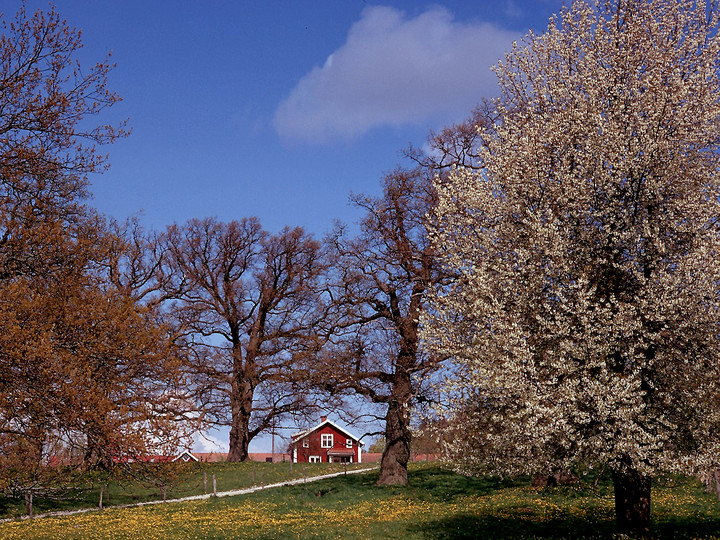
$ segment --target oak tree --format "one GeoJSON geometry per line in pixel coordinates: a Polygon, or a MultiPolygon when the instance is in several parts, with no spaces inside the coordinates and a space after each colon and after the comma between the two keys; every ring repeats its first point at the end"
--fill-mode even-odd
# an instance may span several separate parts
{"type": "Polygon", "coordinates": [[[155,313],[124,289],[116,287],[109,273],[118,252],[126,251],[127,243],[114,238],[101,217],[84,204],[88,196],[88,175],[104,169],[105,158],[97,148],[126,134],[123,125],[103,125],[94,118],[120,99],[107,88],[107,76],[112,66],[107,59],[89,67],[79,64],[80,32],[65,23],[54,9],[28,16],[23,5],[13,20],[3,18],[0,42],[0,303],[0,464],[3,480],[13,482],[24,476],[26,484],[41,480],[51,455],[66,453],[78,464],[90,467],[111,467],[118,461],[156,448],[158,441],[174,442],[179,424],[170,407],[178,389],[170,335],[155,313]]]}
{"type": "Polygon", "coordinates": [[[64,252],[63,231],[73,227],[84,214],[83,200],[88,197],[88,174],[104,170],[105,158],[98,150],[98,146],[111,143],[118,137],[126,135],[123,123],[117,126],[98,124],[92,119],[120,100],[119,96],[107,89],[107,76],[112,66],[106,59],[91,66],[81,66],[77,58],[82,45],[79,31],[67,25],[52,8],[48,13],[41,10],[29,17],[22,6],[13,21],[3,17],[0,41],[0,279],[45,272],[55,266],[72,264],[64,252]]]}
{"type": "Polygon", "coordinates": [[[427,216],[438,200],[432,178],[444,178],[452,168],[461,165],[473,168],[479,164],[476,150],[481,144],[476,126],[486,122],[487,110],[477,109],[469,120],[429,135],[428,142],[433,151],[428,153],[411,149],[405,154],[414,161],[414,166],[396,169],[385,176],[382,196],[377,198],[359,195],[351,196],[351,203],[365,211],[358,235],[352,235],[345,226],[339,225],[326,241],[331,268],[330,283],[334,313],[331,346],[325,348],[325,367],[318,372],[324,386],[337,396],[351,392],[380,407],[385,443],[381,464],[379,484],[407,484],[407,466],[411,451],[413,403],[424,398],[423,381],[438,368],[441,358],[430,354],[421,347],[419,336],[420,318],[426,304],[426,295],[432,288],[445,284],[452,276],[437,264],[436,247],[431,244],[428,229],[427,216]]]}
{"type": "Polygon", "coordinates": [[[545,34],[529,34],[496,68],[502,94],[497,103],[499,118],[481,155],[483,169],[460,168],[440,185],[434,239],[445,265],[458,273],[457,282],[434,298],[425,336],[435,353],[456,357],[458,376],[447,387],[452,421],[466,435],[449,443],[464,470],[533,473],[579,465],[598,467],[604,463],[612,472],[619,529],[644,534],[649,527],[651,478],[661,471],[693,473],[718,466],[720,425],[720,379],[719,220],[720,46],[716,3],[630,0],[602,0],[593,5],[578,0],[551,21],[545,34]]]}
{"type": "Polygon", "coordinates": [[[9,483],[0,488],[23,486],[34,492],[68,473],[49,466],[61,464],[67,467],[113,471],[147,454],[171,453],[187,442],[189,422],[186,413],[179,349],[174,347],[172,329],[163,324],[155,309],[114,286],[108,278],[103,254],[110,244],[116,250],[120,244],[115,240],[108,242],[101,221],[94,220],[87,232],[92,238],[93,251],[84,247],[84,259],[77,255],[72,266],[49,277],[23,276],[0,283],[0,297],[3,301],[0,316],[0,467],[9,483]]]}
{"type": "Polygon", "coordinates": [[[275,235],[266,233],[255,218],[225,223],[209,218],[169,227],[162,238],[165,254],[158,276],[164,295],[174,303],[172,309],[191,355],[188,370],[196,398],[206,420],[230,427],[228,461],[240,461],[248,459],[248,445],[255,436],[269,429],[282,417],[300,413],[315,405],[304,385],[305,377],[300,369],[300,360],[315,348],[314,328],[319,304],[319,289],[322,266],[319,255],[320,244],[300,228],[286,229],[275,235]]]}

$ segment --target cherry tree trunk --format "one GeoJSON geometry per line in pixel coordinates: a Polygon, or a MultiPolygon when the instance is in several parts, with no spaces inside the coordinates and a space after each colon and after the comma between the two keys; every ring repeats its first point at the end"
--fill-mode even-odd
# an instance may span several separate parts
{"type": "Polygon", "coordinates": [[[389,403],[386,418],[385,433],[386,445],[382,455],[379,479],[376,485],[407,485],[407,466],[410,456],[410,444],[411,440],[410,421],[411,382],[409,374],[398,371],[392,390],[392,397],[389,403]]]}
{"type": "Polygon", "coordinates": [[[643,475],[636,470],[630,469],[623,471],[613,471],[612,476],[614,489],[616,520],[619,532],[632,535],[643,536],[649,534],[651,501],[651,478],[643,475]]]}

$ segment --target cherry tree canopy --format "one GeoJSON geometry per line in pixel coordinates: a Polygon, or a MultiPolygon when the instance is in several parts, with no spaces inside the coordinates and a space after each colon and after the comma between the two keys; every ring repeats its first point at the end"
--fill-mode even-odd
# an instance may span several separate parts
{"type": "Polygon", "coordinates": [[[720,45],[717,6],[698,2],[611,0],[592,5],[577,0],[540,35],[529,34],[495,69],[502,93],[497,101],[498,121],[484,134],[483,169],[458,168],[449,181],[438,182],[439,199],[434,237],[446,264],[461,275],[452,288],[436,295],[424,336],[436,353],[457,358],[459,376],[447,385],[451,415],[469,436],[452,441],[449,449],[467,470],[529,472],[574,466],[606,464],[614,474],[619,525],[644,530],[649,520],[650,478],[658,471],[694,471],[717,466],[720,453],[720,300],[718,139],[720,132],[720,45]]]}

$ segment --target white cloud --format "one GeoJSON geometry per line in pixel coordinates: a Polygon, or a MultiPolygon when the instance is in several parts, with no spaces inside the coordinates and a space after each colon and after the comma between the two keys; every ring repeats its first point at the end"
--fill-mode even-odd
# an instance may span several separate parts
{"type": "Polygon", "coordinates": [[[226,453],[228,450],[228,444],[227,439],[223,439],[219,438],[220,433],[214,434],[207,432],[196,435],[192,450],[194,452],[201,452],[205,453],[210,452],[217,452],[226,453]]]}
{"type": "Polygon", "coordinates": [[[307,142],[320,142],[339,137],[349,139],[359,136],[378,126],[418,125],[431,120],[447,117],[449,121],[466,114],[485,97],[496,95],[496,79],[489,69],[520,35],[485,23],[472,24],[455,21],[451,13],[444,8],[435,7],[410,20],[398,9],[377,6],[365,9],[359,21],[351,27],[344,45],[330,55],[322,67],[316,67],[303,77],[287,98],[277,108],[274,119],[275,128],[281,136],[293,140],[307,142]]]}

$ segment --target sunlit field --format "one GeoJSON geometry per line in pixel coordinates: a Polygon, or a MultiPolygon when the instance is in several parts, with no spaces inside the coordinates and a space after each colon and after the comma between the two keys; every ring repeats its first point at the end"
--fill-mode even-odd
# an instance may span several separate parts
{"type": "MultiPolygon", "coordinates": [[[[614,528],[614,504],[609,483],[601,481],[596,489],[589,483],[559,488],[541,489],[529,487],[527,479],[508,481],[484,478],[467,478],[430,465],[411,470],[409,488],[381,488],[374,485],[378,473],[360,474],[269,490],[248,495],[185,503],[172,503],[139,508],[113,509],[73,516],[9,522],[0,525],[0,539],[45,538],[184,538],[424,538],[612,538],[614,528]]],[[[653,536],[657,538],[720,538],[720,504],[714,495],[705,493],[702,485],[693,480],[673,478],[657,481],[653,493],[653,536]]]]}
{"type": "MultiPolygon", "coordinates": [[[[76,488],[51,497],[34,496],[34,515],[49,512],[96,508],[99,502],[100,485],[104,484],[103,497],[104,506],[126,505],[146,502],[200,495],[213,492],[213,475],[218,492],[242,489],[329,474],[371,467],[365,464],[303,464],[251,462],[233,463],[186,464],[175,470],[174,479],[163,488],[160,482],[143,481],[126,478],[121,481],[100,481],[91,477],[81,479],[76,488]]],[[[26,514],[24,497],[10,498],[0,496],[0,518],[20,517],[26,514]]]]}

